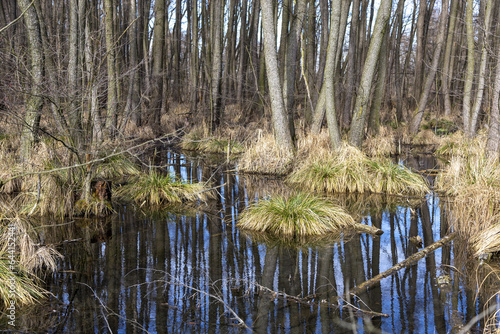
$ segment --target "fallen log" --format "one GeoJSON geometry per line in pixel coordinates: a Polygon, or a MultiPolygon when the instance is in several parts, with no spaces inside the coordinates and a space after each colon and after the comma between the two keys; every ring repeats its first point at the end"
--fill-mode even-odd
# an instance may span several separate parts
{"type": "Polygon", "coordinates": [[[356,295],[370,287],[384,278],[392,275],[398,271],[415,263],[429,254],[451,241],[457,236],[457,232],[453,232],[425,248],[416,253],[389,269],[368,280],[353,288],[349,293],[351,295],[356,295]]]}

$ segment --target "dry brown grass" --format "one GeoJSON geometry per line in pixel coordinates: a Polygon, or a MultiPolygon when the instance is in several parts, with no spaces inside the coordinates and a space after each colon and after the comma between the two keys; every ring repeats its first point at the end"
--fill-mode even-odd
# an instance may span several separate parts
{"type": "Polygon", "coordinates": [[[293,156],[278,147],[272,134],[264,134],[252,145],[244,152],[239,161],[239,170],[248,173],[256,173],[280,175],[286,175],[291,171],[293,156]]]}
{"type": "Polygon", "coordinates": [[[378,135],[368,137],[363,143],[363,150],[367,155],[372,157],[379,156],[388,156],[396,154],[397,151],[396,136],[393,129],[390,127],[385,126],[381,126],[378,135]]]}
{"type": "Polygon", "coordinates": [[[318,193],[332,194],[337,193],[365,193],[373,192],[397,195],[405,194],[422,195],[427,193],[429,189],[424,179],[419,175],[412,172],[404,166],[392,163],[389,159],[370,159],[358,149],[345,144],[343,148],[320,156],[311,156],[288,176],[287,181],[301,189],[318,193]]]}
{"type": "Polygon", "coordinates": [[[472,249],[472,253],[478,254],[485,253],[490,249],[497,249],[500,244],[494,237],[497,232],[497,225],[500,218],[500,164],[498,160],[489,158],[477,153],[466,156],[456,156],[452,157],[448,167],[439,175],[436,181],[436,189],[449,196],[446,203],[451,215],[454,228],[459,231],[472,249]]]}
{"type": "Polygon", "coordinates": [[[161,120],[160,120],[162,131],[165,133],[173,133],[181,129],[185,129],[187,132],[189,125],[189,121],[188,121],[190,113],[190,109],[188,105],[184,104],[176,104],[170,106],[169,111],[161,116],[161,120]]]}
{"type": "Polygon", "coordinates": [[[296,161],[303,162],[311,157],[326,157],[332,152],[331,143],[328,132],[325,128],[324,130],[317,134],[310,133],[306,135],[299,135],[297,142],[297,148],[296,161]]]}
{"type": "Polygon", "coordinates": [[[487,132],[481,129],[473,139],[466,138],[462,131],[458,131],[449,136],[443,138],[439,146],[436,151],[436,154],[447,157],[457,156],[461,156],[466,157],[471,156],[484,155],[487,137],[487,132]]]}

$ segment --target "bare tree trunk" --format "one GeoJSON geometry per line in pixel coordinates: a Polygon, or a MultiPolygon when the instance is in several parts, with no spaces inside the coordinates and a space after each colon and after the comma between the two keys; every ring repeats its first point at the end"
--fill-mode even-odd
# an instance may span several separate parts
{"type": "Polygon", "coordinates": [[[69,116],[71,127],[72,139],[75,143],[73,144],[78,147],[82,142],[83,138],[80,138],[82,134],[81,113],[81,106],[79,103],[79,98],[77,94],[79,82],[78,77],[78,64],[79,54],[78,45],[80,44],[78,38],[79,34],[78,27],[79,27],[78,6],[77,0],[70,0],[69,5],[70,22],[69,41],[69,47],[68,80],[68,88],[69,92],[68,96],[69,100],[69,116]]]}
{"type": "Polygon", "coordinates": [[[373,104],[370,112],[368,124],[368,129],[371,134],[375,135],[379,135],[380,119],[380,110],[385,90],[386,84],[386,76],[388,64],[387,49],[389,34],[387,34],[384,38],[380,53],[378,65],[378,76],[375,89],[373,100],[373,104]]]}
{"type": "Polygon", "coordinates": [[[129,70],[129,77],[127,99],[125,110],[125,122],[130,116],[133,123],[139,127],[141,124],[141,116],[139,108],[139,77],[137,73],[139,64],[138,57],[137,30],[137,21],[142,15],[137,16],[136,0],[129,0],[130,4],[128,22],[129,26],[128,31],[130,49],[129,70]]]}
{"type": "Polygon", "coordinates": [[[451,78],[452,68],[450,68],[451,61],[452,47],[454,37],[454,33],[456,25],[457,12],[458,4],[458,0],[451,0],[451,6],[449,19],[448,32],[445,51],[444,57],[444,61],[442,79],[443,90],[444,100],[444,112],[445,116],[451,115],[451,108],[450,87],[449,89],[451,78]]]}
{"type": "Polygon", "coordinates": [[[467,0],[466,17],[465,23],[467,30],[467,66],[464,90],[463,99],[463,112],[464,132],[467,137],[471,137],[473,134],[471,127],[471,108],[472,90],[474,74],[475,64],[474,36],[473,19],[473,0],[467,0]]]}
{"type": "Polygon", "coordinates": [[[417,22],[417,43],[415,59],[415,75],[414,80],[413,91],[414,99],[417,100],[421,95],[422,86],[424,78],[425,51],[426,41],[426,29],[425,25],[427,12],[427,0],[420,0],[419,5],[418,15],[417,22]]]}
{"type": "Polygon", "coordinates": [[[19,0],[19,5],[22,12],[26,11],[24,18],[27,30],[29,46],[29,52],[31,63],[30,69],[31,79],[31,86],[30,91],[27,95],[25,113],[21,136],[20,153],[20,158],[23,162],[31,157],[33,146],[38,140],[38,136],[39,126],[43,104],[42,94],[43,72],[44,63],[43,60],[43,47],[41,38],[40,23],[40,19],[35,8],[29,0],[19,0]]]}
{"type": "Polygon", "coordinates": [[[115,43],[113,27],[114,26],[113,17],[113,0],[105,0],[105,29],[106,41],[107,63],[108,83],[107,104],[106,133],[109,138],[114,138],[116,130],[117,120],[117,105],[118,101],[117,90],[117,77],[115,63],[115,48],[114,41],[115,43]]]}
{"type": "MultiPolygon", "coordinates": [[[[487,145],[486,143],[486,148],[488,155],[494,158],[498,158],[499,154],[500,132],[500,126],[499,122],[500,118],[499,104],[500,94],[500,57],[497,55],[500,55],[500,25],[497,21],[496,35],[495,36],[497,40],[496,55],[496,62],[494,79],[492,97],[492,103],[489,123],[487,145]]],[[[500,14],[500,6],[497,6],[496,17],[500,14]]]]}
{"type": "Polygon", "coordinates": [[[149,123],[155,132],[158,132],[159,128],[158,127],[160,123],[163,95],[163,73],[165,69],[164,65],[165,29],[165,5],[164,1],[156,1],[154,9],[155,14],[154,21],[153,35],[152,56],[152,65],[151,86],[152,92],[150,110],[149,123]]]}
{"type": "Polygon", "coordinates": [[[439,24],[439,32],[437,37],[436,46],[433,56],[431,67],[425,81],[425,84],[419,100],[416,112],[413,117],[411,123],[410,127],[410,131],[413,135],[417,133],[427,104],[430,91],[434,81],[435,76],[437,71],[441,53],[442,48],[444,41],[446,30],[446,26],[448,11],[449,0],[442,0],[442,6],[439,24]]]}
{"type": "Polygon", "coordinates": [[[355,86],[356,79],[359,69],[356,67],[358,55],[358,36],[359,14],[360,0],[354,0],[353,4],[351,24],[349,35],[349,44],[348,59],[345,90],[345,100],[342,118],[342,127],[345,128],[349,127],[351,120],[352,104],[353,96],[356,96],[356,84],[355,86]]]}
{"type": "Polygon", "coordinates": [[[247,40],[247,5],[248,1],[242,1],[240,32],[239,45],[239,61],[237,77],[237,89],[236,100],[241,109],[243,106],[244,93],[243,95],[244,78],[246,77],[246,61],[248,57],[247,40]]]}
{"type": "Polygon", "coordinates": [[[472,112],[470,122],[470,128],[471,136],[475,136],[477,127],[477,122],[480,110],[482,104],[485,84],[485,80],[487,63],[489,46],[489,37],[490,33],[492,16],[493,8],[495,5],[495,1],[489,0],[486,5],[486,8],[484,24],[484,29],[481,29],[483,37],[482,40],[482,49],[481,60],[479,68],[478,80],[477,89],[477,94],[472,108],[472,112]]]}
{"type": "Polygon", "coordinates": [[[223,20],[222,5],[222,0],[215,0],[212,2],[213,8],[212,29],[212,36],[211,40],[212,50],[211,86],[211,114],[210,129],[213,133],[217,129],[220,124],[222,110],[221,109],[222,98],[221,94],[222,76],[222,24],[223,20]]]}
{"type": "Polygon", "coordinates": [[[286,54],[285,62],[283,63],[284,69],[283,96],[288,117],[290,132],[293,140],[295,140],[295,133],[293,108],[295,88],[296,67],[297,63],[297,52],[299,43],[300,34],[305,16],[306,12],[306,0],[297,0],[294,16],[293,20],[291,24],[291,29],[286,39],[286,54]]]}
{"type": "Polygon", "coordinates": [[[361,146],[364,134],[365,123],[368,111],[371,88],[384,36],[390,16],[392,5],[392,0],[382,0],[378,11],[373,34],[364,65],[355,105],[353,113],[353,117],[349,134],[349,144],[359,147],[361,146]]]}
{"type": "Polygon", "coordinates": [[[279,77],[276,47],[276,32],[273,17],[272,0],[262,0],[262,20],[264,47],[265,59],[272,113],[272,120],[276,142],[280,147],[291,155],[293,155],[293,141],[289,130],[287,117],[283,99],[281,86],[279,77]]]}
{"type": "Polygon", "coordinates": [[[337,113],[335,105],[335,93],[334,89],[336,66],[335,58],[337,53],[342,7],[342,0],[335,0],[332,4],[332,8],[330,24],[330,33],[325,73],[324,85],[325,93],[325,103],[326,115],[330,139],[333,149],[339,148],[341,144],[341,140],[338,122],[337,121],[337,113]]]}

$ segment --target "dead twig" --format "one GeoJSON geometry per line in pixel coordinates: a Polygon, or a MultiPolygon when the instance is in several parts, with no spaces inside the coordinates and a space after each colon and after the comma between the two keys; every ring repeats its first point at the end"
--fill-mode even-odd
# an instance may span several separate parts
{"type": "Polygon", "coordinates": [[[352,289],[349,293],[351,295],[356,295],[364,291],[371,286],[375,284],[384,278],[392,275],[398,271],[413,264],[444,245],[451,241],[457,236],[458,232],[453,232],[432,244],[416,253],[389,269],[367,281],[366,281],[352,289]]]}

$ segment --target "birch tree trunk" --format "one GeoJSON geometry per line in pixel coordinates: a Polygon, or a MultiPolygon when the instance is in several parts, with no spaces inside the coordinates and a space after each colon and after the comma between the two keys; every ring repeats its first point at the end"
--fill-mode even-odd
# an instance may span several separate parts
{"type": "Polygon", "coordinates": [[[366,119],[368,113],[370,96],[374,76],[384,36],[390,16],[392,5],[392,0],[382,0],[378,11],[372,38],[371,39],[366,59],[364,65],[359,87],[353,112],[353,117],[349,134],[348,143],[354,146],[360,147],[363,139],[366,119]]]}

